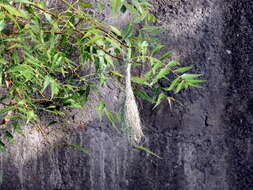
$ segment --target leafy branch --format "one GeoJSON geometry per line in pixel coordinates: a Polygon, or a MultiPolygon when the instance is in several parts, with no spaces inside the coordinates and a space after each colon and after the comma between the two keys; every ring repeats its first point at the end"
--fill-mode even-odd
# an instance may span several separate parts
{"type": "MultiPolygon", "coordinates": [[[[166,92],[171,91],[178,93],[187,87],[200,87],[199,83],[205,81],[198,78],[202,75],[188,73],[192,67],[181,67],[177,61],[171,60],[167,63],[166,62],[174,52],[170,51],[158,56],[165,47],[158,42],[156,36],[163,32],[162,27],[153,26],[157,19],[150,13],[151,5],[145,0],[134,0],[130,1],[112,0],[112,14],[123,14],[130,12],[132,20],[122,29],[107,24],[88,14],[86,9],[92,7],[90,3],[78,2],[73,3],[62,0],[58,0],[67,6],[64,11],[58,14],[51,11],[43,0],[38,1],[26,0],[16,0],[12,1],[1,1],[0,6],[0,86],[5,92],[0,101],[0,113],[4,118],[1,127],[5,137],[0,142],[0,150],[5,149],[7,143],[13,142],[13,133],[21,131],[22,121],[36,125],[43,135],[44,133],[38,112],[45,111],[60,116],[64,116],[64,108],[82,108],[87,102],[91,91],[103,85],[110,80],[120,80],[126,76],[117,69],[123,64],[130,63],[136,67],[140,66],[151,69],[142,76],[133,76],[131,80],[141,86],[148,86],[154,93],[152,97],[148,96],[146,92],[139,89],[135,89],[135,95],[153,103],[156,108],[164,99],[173,100],[173,98],[167,97],[166,92]],[[169,80],[171,84],[165,88],[160,87],[158,81],[162,79],[169,80]],[[173,80],[167,79],[171,75],[175,76],[173,80]]],[[[112,124],[116,129],[115,120],[117,114],[110,111],[101,102],[98,112],[104,112],[112,124]]]]}

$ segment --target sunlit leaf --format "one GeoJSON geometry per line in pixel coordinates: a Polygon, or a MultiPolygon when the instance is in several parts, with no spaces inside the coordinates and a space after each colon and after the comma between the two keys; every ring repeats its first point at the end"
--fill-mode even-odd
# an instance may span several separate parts
{"type": "Polygon", "coordinates": [[[190,70],[191,68],[192,70],[192,66],[188,66],[186,67],[182,67],[175,70],[173,71],[177,73],[182,73],[190,70]]]}
{"type": "Polygon", "coordinates": [[[140,98],[143,98],[141,99],[151,102],[149,103],[154,103],[156,102],[152,99],[154,98],[152,98],[144,91],[139,89],[134,89],[134,94],[140,98]]]}
{"type": "Polygon", "coordinates": [[[28,0],[14,0],[14,2],[21,3],[32,3],[28,0]]]}
{"type": "Polygon", "coordinates": [[[179,77],[174,80],[173,81],[169,87],[168,88],[164,88],[165,91],[170,91],[174,89],[180,81],[181,78],[179,77]]]}
{"type": "Polygon", "coordinates": [[[115,27],[110,25],[111,30],[117,35],[120,36],[122,35],[120,30],[119,29],[115,27]]]}
{"type": "Polygon", "coordinates": [[[162,45],[158,44],[160,45],[158,45],[152,50],[151,55],[152,56],[156,56],[159,51],[166,46],[162,45]]]}
{"type": "Polygon", "coordinates": [[[0,2],[0,7],[2,7],[6,9],[9,13],[15,16],[26,18],[28,18],[28,15],[23,11],[21,11],[11,6],[6,4],[1,4],[0,2]]]}
{"type": "Polygon", "coordinates": [[[177,61],[173,61],[175,60],[171,61],[167,64],[168,67],[172,67],[178,65],[179,65],[181,64],[177,61]]]}
{"type": "Polygon", "coordinates": [[[203,88],[203,87],[197,84],[189,83],[188,82],[189,86],[191,86],[197,88],[203,88]]]}
{"type": "Polygon", "coordinates": [[[148,85],[149,84],[145,81],[146,80],[139,77],[133,77],[132,76],[131,81],[135,83],[144,85],[148,85]]]}
{"type": "Polygon", "coordinates": [[[183,85],[185,81],[181,81],[176,88],[176,93],[177,93],[181,91],[183,87],[183,85]]]}
{"type": "Polygon", "coordinates": [[[80,5],[84,8],[88,8],[92,7],[92,4],[81,1],[80,0],[80,5]]]}
{"type": "Polygon", "coordinates": [[[137,149],[145,152],[158,158],[160,159],[162,158],[147,148],[142,146],[135,146],[133,147],[137,149]]]}
{"type": "MultiPolygon", "coordinates": [[[[182,75],[181,76],[182,79],[191,80],[199,77],[203,75],[201,74],[191,74],[185,73],[182,75]]],[[[192,68],[190,67],[189,67],[190,69],[192,68]]],[[[199,81],[202,82],[204,81],[199,81]]]]}
{"type": "Polygon", "coordinates": [[[136,16],[140,16],[138,12],[133,5],[129,4],[127,1],[123,1],[124,7],[131,13],[136,17],[136,16]]]}
{"type": "Polygon", "coordinates": [[[97,35],[95,36],[88,40],[89,41],[85,43],[85,46],[87,46],[94,43],[95,42],[103,38],[101,37],[103,36],[99,36],[97,35]]]}
{"type": "Polygon", "coordinates": [[[112,127],[118,131],[117,127],[116,126],[116,122],[114,117],[112,113],[109,109],[105,108],[104,107],[104,111],[107,117],[110,122],[112,127]]]}
{"type": "Polygon", "coordinates": [[[162,55],[160,58],[161,61],[171,56],[173,56],[171,55],[175,52],[173,50],[171,51],[169,51],[162,55]]]}
{"type": "Polygon", "coordinates": [[[29,110],[31,111],[27,111],[26,115],[27,113],[27,123],[28,123],[33,120],[35,120],[37,116],[36,115],[34,112],[35,111],[29,110]]]}
{"type": "Polygon", "coordinates": [[[123,78],[124,76],[120,73],[116,71],[111,71],[110,73],[118,77],[119,77],[123,78]]]}
{"type": "Polygon", "coordinates": [[[112,13],[116,13],[119,8],[121,5],[121,0],[112,0],[112,13]]]}
{"type": "Polygon", "coordinates": [[[0,20],[0,32],[4,29],[6,25],[4,20],[0,20]]]}
{"type": "Polygon", "coordinates": [[[9,106],[7,107],[6,107],[2,109],[0,109],[0,114],[3,114],[8,112],[11,111],[15,110],[17,107],[15,106],[9,106]]]}
{"type": "Polygon", "coordinates": [[[104,5],[100,2],[99,1],[97,5],[99,10],[100,11],[102,12],[104,9],[104,5]]]}
{"type": "Polygon", "coordinates": [[[134,29],[133,24],[129,23],[123,30],[122,38],[125,39],[129,38],[133,33],[133,27],[134,29]]]}
{"type": "Polygon", "coordinates": [[[167,97],[164,93],[160,93],[157,99],[155,106],[154,105],[153,109],[157,107],[163,100],[167,98],[167,97]]]}
{"type": "Polygon", "coordinates": [[[159,68],[163,66],[163,63],[159,62],[158,62],[152,65],[152,71],[155,75],[155,73],[157,70],[159,68]]]}
{"type": "Polygon", "coordinates": [[[141,30],[142,31],[145,33],[149,33],[149,35],[153,35],[154,36],[158,35],[163,32],[165,31],[165,29],[161,27],[156,26],[152,26],[146,25],[148,26],[144,26],[141,30]]]}
{"type": "Polygon", "coordinates": [[[169,69],[168,68],[164,68],[162,69],[161,69],[154,79],[153,78],[152,84],[156,83],[158,80],[164,77],[169,73],[169,69]]]}
{"type": "Polygon", "coordinates": [[[189,79],[191,80],[187,79],[187,83],[188,82],[193,84],[198,83],[206,82],[206,80],[201,80],[189,79]]]}

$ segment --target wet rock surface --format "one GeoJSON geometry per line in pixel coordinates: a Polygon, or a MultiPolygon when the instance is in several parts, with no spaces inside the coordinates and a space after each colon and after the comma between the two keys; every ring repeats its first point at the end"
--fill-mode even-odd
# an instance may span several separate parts
{"type": "MultiPolygon", "coordinates": [[[[74,110],[71,124],[72,130],[56,130],[58,135],[50,137],[56,142],[50,146],[44,144],[40,133],[28,128],[24,137],[18,137],[16,145],[12,147],[6,156],[1,156],[1,171],[3,171],[3,182],[0,186],[2,190],[88,190],[192,190],[253,190],[253,62],[253,2],[249,0],[196,0],[192,1],[178,0],[170,1],[154,1],[154,11],[168,31],[161,35],[161,41],[167,46],[176,50],[175,58],[179,59],[182,63],[193,65],[195,72],[202,73],[207,82],[203,84],[203,89],[189,89],[175,96],[176,100],[172,108],[165,102],[153,111],[152,105],[141,101],[140,112],[143,120],[145,137],[143,143],[163,159],[156,158],[134,149],[129,145],[126,138],[111,128],[106,120],[100,121],[90,109],[95,104],[96,100],[83,110],[74,110]],[[91,154],[91,157],[65,146],[59,142],[67,136],[68,143],[76,143],[88,149],[91,154]],[[79,125],[84,123],[87,125],[85,129],[79,125]]],[[[122,93],[107,86],[102,96],[107,97],[106,101],[113,110],[120,110],[122,99],[122,93]]]]}

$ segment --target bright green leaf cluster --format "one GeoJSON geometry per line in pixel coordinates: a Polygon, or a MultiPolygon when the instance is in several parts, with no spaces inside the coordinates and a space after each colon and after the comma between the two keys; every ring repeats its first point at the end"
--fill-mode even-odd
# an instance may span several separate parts
{"type": "MultiPolygon", "coordinates": [[[[80,1],[73,3],[63,0],[58,0],[65,4],[66,9],[58,13],[48,8],[44,0],[35,1],[29,0],[16,0],[14,1],[1,1],[0,6],[0,87],[7,91],[0,99],[0,112],[6,121],[5,125],[13,124],[11,130],[4,129],[5,140],[0,141],[0,149],[4,150],[7,142],[13,142],[13,132],[23,133],[20,122],[24,120],[35,125],[40,125],[39,111],[45,111],[60,116],[64,115],[64,108],[81,108],[89,99],[90,91],[96,89],[110,80],[118,80],[120,84],[125,75],[117,67],[128,62],[137,67],[139,66],[150,69],[142,76],[133,76],[131,80],[141,86],[145,86],[151,89],[152,95],[140,89],[135,90],[136,95],[152,103],[157,107],[166,97],[166,91],[173,90],[177,93],[190,86],[199,87],[199,83],[204,81],[198,79],[201,75],[187,72],[193,67],[181,67],[177,61],[166,62],[175,51],[171,51],[161,54],[165,46],[160,44],[156,37],[163,32],[163,28],[151,25],[158,19],[150,13],[151,6],[147,0],[111,0],[112,13],[124,14],[127,10],[133,19],[122,29],[105,24],[102,20],[88,14],[87,8],[95,7],[85,1],[80,1]],[[166,79],[175,77],[167,88],[162,88],[158,85],[160,80],[166,79]]],[[[117,114],[106,108],[102,100],[96,109],[101,117],[104,112],[115,129],[117,114]]],[[[99,2],[96,7],[101,11],[105,8],[99,2]]],[[[76,149],[82,149],[73,145],[76,149]]]]}

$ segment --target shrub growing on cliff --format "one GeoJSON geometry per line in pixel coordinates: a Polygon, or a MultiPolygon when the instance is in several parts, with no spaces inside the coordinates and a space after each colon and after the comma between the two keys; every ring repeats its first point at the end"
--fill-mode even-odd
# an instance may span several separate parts
{"type": "MultiPolygon", "coordinates": [[[[20,121],[24,120],[42,129],[37,111],[44,111],[60,116],[64,114],[61,110],[65,107],[71,108],[75,107],[80,108],[87,102],[90,91],[104,84],[109,80],[120,80],[128,76],[133,83],[153,89],[153,96],[140,89],[134,89],[135,95],[158,106],[165,99],[172,100],[164,93],[169,90],[177,93],[190,86],[199,87],[198,83],[203,82],[197,78],[201,75],[187,73],[192,67],[181,67],[177,61],[167,60],[173,52],[169,51],[158,57],[157,55],[164,46],[158,43],[154,37],[162,31],[161,27],[151,26],[157,20],[150,12],[151,6],[146,0],[112,0],[111,9],[113,14],[117,13],[122,14],[129,12],[132,18],[125,28],[121,30],[115,26],[108,25],[86,10],[95,5],[82,1],[71,2],[63,0],[59,0],[66,7],[61,12],[48,8],[45,1],[20,0],[0,1],[0,84],[4,94],[0,100],[1,107],[0,113],[4,115],[4,119],[1,125],[5,139],[0,141],[0,149],[5,149],[6,143],[13,141],[13,131],[20,131],[20,121]],[[140,76],[131,77],[131,67],[145,67],[147,72],[140,76]],[[157,83],[161,78],[170,81],[170,86],[163,88],[157,83]],[[119,70],[124,65],[128,66],[129,76],[119,70]],[[172,75],[173,80],[167,78],[168,75],[172,75]]],[[[110,121],[114,124],[114,120],[111,112],[101,103],[96,110],[105,112],[110,121]]],[[[99,2],[98,8],[103,10],[103,5],[99,2]]],[[[126,81],[132,91],[130,79],[126,81]]],[[[143,136],[140,131],[139,137],[143,136]]]]}

